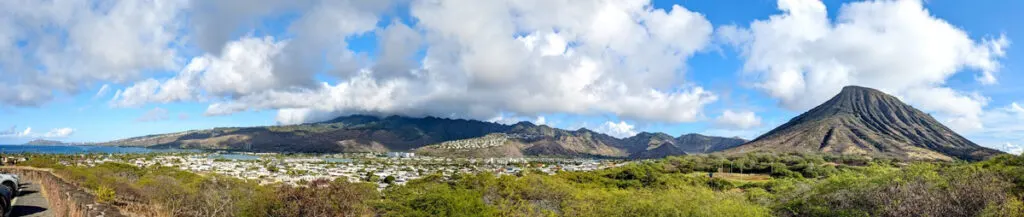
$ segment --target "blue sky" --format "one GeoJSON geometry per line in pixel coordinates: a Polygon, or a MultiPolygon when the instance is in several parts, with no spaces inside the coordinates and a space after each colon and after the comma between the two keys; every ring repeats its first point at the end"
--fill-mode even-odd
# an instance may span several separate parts
{"type": "Polygon", "coordinates": [[[506,123],[532,121],[569,129],[584,127],[624,137],[642,131],[659,131],[675,135],[694,133],[753,138],[834,95],[844,85],[863,85],[886,91],[925,111],[978,144],[1006,150],[1018,149],[1024,142],[1023,110],[1024,75],[1018,72],[1024,59],[1015,53],[1015,39],[1024,34],[1018,11],[1024,6],[1021,1],[832,1],[794,0],[716,1],[698,0],[676,1],[461,1],[457,0],[333,1],[187,1],[97,1],[69,3],[27,2],[0,2],[0,106],[0,143],[15,144],[38,138],[86,142],[215,127],[276,125],[316,121],[339,115],[359,113],[466,118],[506,123]]]}

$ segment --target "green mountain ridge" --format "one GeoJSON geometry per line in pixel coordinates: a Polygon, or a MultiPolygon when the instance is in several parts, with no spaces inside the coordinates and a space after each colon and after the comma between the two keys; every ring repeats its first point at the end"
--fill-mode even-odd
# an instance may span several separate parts
{"type": "MultiPolygon", "coordinates": [[[[472,120],[429,117],[419,118],[396,116],[380,117],[364,115],[349,115],[322,122],[296,125],[235,128],[219,128],[137,137],[100,143],[94,145],[166,148],[185,148],[265,152],[296,152],[319,153],[408,151],[431,155],[457,157],[522,157],[526,156],[618,158],[657,157],[686,154],[687,152],[658,153],[644,135],[653,133],[642,133],[632,137],[620,139],[584,128],[572,131],[524,122],[508,125],[472,120]],[[472,143],[475,145],[452,145],[456,143],[472,143]]],[[[742,139],[705,136],[699,137],[709,139],[683,141],[672,138],[671,145],[682,150],[690,150],[694,153],[705,153],[707,149],[714,151],[746,142],[742,139]],[[716,141],[717,143],[689,143],[688,142],[716,141]]]]}

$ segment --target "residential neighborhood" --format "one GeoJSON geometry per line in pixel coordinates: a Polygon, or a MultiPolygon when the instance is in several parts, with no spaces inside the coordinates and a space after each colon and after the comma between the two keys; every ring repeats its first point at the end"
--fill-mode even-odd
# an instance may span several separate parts
{"type": "Polygon", "coordinates": [[[260,184],[283,183],[297,185],[319,179],[327,179],[332,180],[342,178],[350,182],[376,182],[381,189],[393,184],[402,185],[411,180],[434,174],[449,177],[456,174],[492,173],[496,175],[519,175],[527,170],[549,174],[554,174],[560,171],[588,171],[620,166],[625,163],[618,161],[587,159],[531,158],[506,158],[460,159],[418,156],[413,153],[400,152],[381,153],[288,156],[277,154],[243,153],[184,153],[164,154],[153,156],[103,155],[62,163],[89,166],[110,162],[124,163],[142,167],[160,166],[171,167],[202,174],[220,174],[248,180],[258,180],[260,184]]]}

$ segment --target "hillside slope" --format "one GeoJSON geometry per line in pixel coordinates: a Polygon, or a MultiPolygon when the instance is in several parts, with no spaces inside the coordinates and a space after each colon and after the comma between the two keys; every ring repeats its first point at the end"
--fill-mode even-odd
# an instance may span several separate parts
{"type": "Polygon", "coordinates": [[[848,154],[882,155],[910,159],[930,159],[949,160],[953,159],[980,160],[1001,152],[980,146],[968,140],[946,127],[929,115],[902,102],[897,98],[874,89],[855,86],[847,86],[835,97],[744,145],[728,150],[728,152],[737,153],[757,151],[778,152],[818,152],[848,154]]]}
{"type": "Polygon", "coordinates": [[[352,115],[318,123],[284,126],[232,128],[220,128],[138,137],[96,144],[110,146],[126,146],[168,148],[186,148],[270,152],[314,152],[319,153],[412,151],[430,155],[457,157],[508,157],[541,156],[550,157],[651,158],[690,153],[702,153],[720,150],[743,143],[743,139],[702,136],[697,134],[688,134],[677,139],[662,133],[642,133],[630,138],[620,139],[583,128],[572,131],[524,122],[509,125],[471,120],[436,118],[432,117],[420,118],[393,116],[383,118],[361,115],[352,115]],[[662,139],[674,147],[657,149],[662,139]],[[655,138],[647,135],[661,135],[655,138]]]}
{"type": "Polygon", "coordinates": [[[433,118],[435,117],[417,118],[394,116],[383,118],[361,115],[340,117],[326,122],[296,125],[235,128],[218,128],[130,138],[97,144],[111,146],[165,147],[276,152],[368,152],[406,151],[426,145],[446,141],[478,137],[497,132],[507,131],[510,126],[472,120],[433,118]]]}

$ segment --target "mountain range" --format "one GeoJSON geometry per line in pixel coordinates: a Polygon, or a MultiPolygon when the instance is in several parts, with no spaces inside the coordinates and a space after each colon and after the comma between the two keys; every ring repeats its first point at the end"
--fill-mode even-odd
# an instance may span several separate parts
{"type": "Polygon", "coordinates": [[[727,138],[689,134],[674,138],[664,133],[641,133],[631,137],[620,139],[584,128],[572,131],[524,122],[509,125],[472,120],[439,118],[433,117],[417,118],[398,116],[381,117],[362,115],[350,115],[323,122],[295,125],[234,128],[219,128],[137,137],[95,144],[107,146],[125,146],[163,148],[185,148],[265,152],[310,152],[314,153],[406,151],[438,156],[479,157],[511,157],[534,156],[557,157],[632,158],[654,158],[676,155],[716,152],[737,146],[747,141],[739,138],[727,138]]]}
{"type": "Polygon", "coordinates": [[[137,137],[96,144],[96,145],[168,148],[184,148],[268,152],[311,152],[315,153],[404,151],[436,156],[467,157],[520,157],[524,156],[620,158],[629,159],[658,158],[675,155],[721,152],[728,154],[739,154],[751,152],[794,152],[852,154],[893,157],[905,159],[952,160],[979,160],[1001,153],[978,145],[961,136],[926,114],[881,91],[859,86],[847,86],[833,98],[749,142],[742,139],[689,134],[674,137],[667,134],[643,132],[627,138],[618,138],[586,129],[568,130],[525,122],[510,125],[472,120],[429,117],[419,118],[396,116],[381,117],[364,115],[343,116],[328,121],[297,125],[233,128],[219,128],[137,137]]]}

